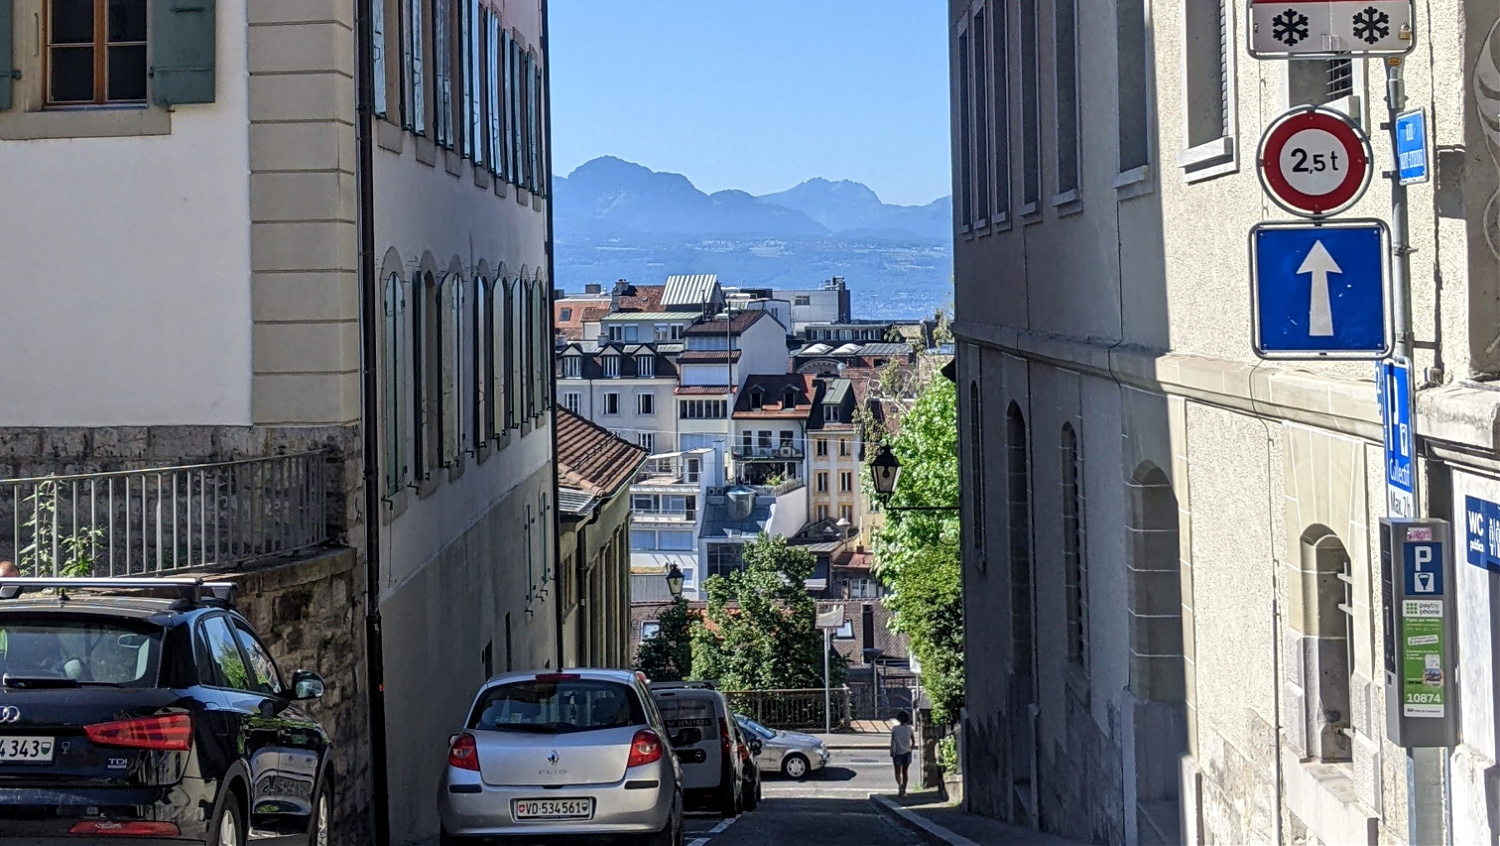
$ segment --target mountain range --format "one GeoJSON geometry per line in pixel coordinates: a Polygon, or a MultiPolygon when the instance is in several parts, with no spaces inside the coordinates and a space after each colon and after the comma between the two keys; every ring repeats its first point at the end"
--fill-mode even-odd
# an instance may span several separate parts
{"type": "Polygon", "coordinates": [[[552,178],[558,284],[566,290],[578,290],[587,282],[609,283],[620,277],[651,284],[677,273],[716,273],[725,284],[808,289],[833,276],[845,276],[856,316],[876,318],[923,316],[952,302],[952,197],[944,197],[922,207],[885,204],[870,188],[858,182],[811,179],[785,191],[759,196],[732,189],[706,194],[680,174],[660,172],[613,157],[601,157],[583,164],[566,177],[552,178]]]}

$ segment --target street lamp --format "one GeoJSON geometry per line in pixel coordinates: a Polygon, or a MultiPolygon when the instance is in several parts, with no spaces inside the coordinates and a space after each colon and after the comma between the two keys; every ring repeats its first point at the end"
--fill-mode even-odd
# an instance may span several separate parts
{"type": "Polygon", "coordinates": [[[670,594],[675,601],[682,598],[684,583],[684,575],[677,565],[673,564],[666,575],[666,580],[670,594]]]}
{"type": "Polygon", "coordinates": [[[960,506],[890,506],[885,504],[894,492],[901,469],[899,461],[889,446],[882,445],[876,457],[870,464],[872,479],[877,496],[881,501],[886,511],[895,512],[958,511],[960,506]]]}

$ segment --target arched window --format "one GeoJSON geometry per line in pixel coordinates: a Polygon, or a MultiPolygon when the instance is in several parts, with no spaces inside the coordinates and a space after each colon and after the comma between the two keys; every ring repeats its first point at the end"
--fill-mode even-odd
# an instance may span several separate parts
{"type": "Polygon", "coordinates": [[[472,406],[473,410],[472,433],[473,447],[477,449],[486,442],[493,432],[493,408],[489,400],[493,378],[493,344],[494,340],[493,311],[490,304],[491,284],[488,271],[482,268],[473,281],[474,303],[473,307],[472,406]]]}
{"type": "Polygon", "coordinates": [[[1030,497],[1029,456],[1026,424],[1018,406],[1013,403],[1007,413],[1007,459],[1009,551],[1012,600],[1012,641],[1015,652],[1014,665],[1017,674],[1029,677],[1033,670],[1032,656],[1034,641],[1033,611],[1035,588],[1032,577],[1032,535],[1030,497]]]}
{"type": "Polygon", "coordinates": [[[385,497],[391,497],[400,492],[405,483],[408,469],[405,450],[407,392],[406,313],[406,287],[398,272],[386,274],[383,287],[382,354],[382,427],[385,497]]]}
{"type": "Polygon", "coordinates": [[[496,439],[504,437],[509,426],[508,389],[509,382],[508,345],[510,334],[508,313],[509,289],[502,270],[493,281],[490,305],[490,403],[492,407],[490,434],[496,439]]]}
{"type": "Polygon", "coordinates": [[[463,279],[457,272],[451,272],[444,277],[440,287],[442,311],[440,327],[441,403],[439,411],[441,438],[440,463],[444,468],[457,464],[461,450],[461,400],[459,388],[462,374],[462,317],[463,279]]]}
{"type": "Polygon", "coordinates": [[[519,275],[512,283],[511,323],[512,327],[511,348],[511,399],[513,411],[512,427],[519,428],[529,416],[527,397],[529,390],[529,381],[526,377],[530,366],[529,346],[530,342],[529,323],[529,290],[525,280],[527,269],[523,266],[519,275]]]}
{"type": "Polygon", "coordinates": [[[1343,543],[1332,530],[1319,524],[1309,527],[1300,538],[1299,584],[1290,587],[1302,595],[1302,614],[1288,616],[1295,652],[1304,656],[1300,669],[1288,662],[1288,709],[1304,716],[1305,726],[1291,726],[1291,740],[1310,757],[1322,763],[1350,761],[1353,753],[1350,738],[1351,612],[1347,586],[1352,583],[1350,558],[1343,543]]]}
{"type": "Polygon", "coordinates": [[[974,491],[970,519],[972,544],[976,553],[976,559],[982,568],[985,564],[984,548],[985,544],[985,523],[987,514],[985,498],[985,467],[983,446],[984,434],[980,387],[975,379],[969,386],[969,437],[970,441],[969,476],[974,491]]]}
{"type": "Polygon", "coordinates": [[[414,440],[416,463],[415,477],[419,480],[428,480],[433,468],[441,465],[441,419],[442,393],[441,340],[442,307],[441,288],[432,270],[422,270],[419,275],[412,313],[414,345],[414,440]]]}
{"type": "Polygon", "coordinates": [[[1063,536],[1063,555],[1067,621],[1067,652],[1070,661],[1088,673],[1088,617],[1087,566],[1084,550],[1083,497],[1081,478],[1081,463],[1077,433],[1071,424],[1063,424],[1061,435],[1061,508],[1063,536]]]}

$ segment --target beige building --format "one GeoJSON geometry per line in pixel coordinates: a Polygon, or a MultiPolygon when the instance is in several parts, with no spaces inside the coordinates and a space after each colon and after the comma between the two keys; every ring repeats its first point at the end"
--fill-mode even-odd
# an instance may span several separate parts
{"type": "MultiPolygon", "coordinates": [[[[1354,117],[1373,137],[1378,177],[1351,216],[1389,217],[1383,64],[1373,61],[1255,61],[1247,55],[1246,4],[1227,0],[950,0],[956,229],[957,318],[969,676],[963,751],[967,801],[973,810],[1100,843],[1406,842],[1409,789],[1406,752],[1387,741],[1378,525],[1386,499],[1380,423],[1371,363],[1263,363],[1252,354],[1247,239],[1251,224],[1285,217],[1260,191],[1254,152],[1265,126],[1290,106],[1318,102],[1354,117]]],[[[1449,756],[1450,843],[1494,842],[1497,836],[1495,666],[1496,575],[1463,561],[1465,498],[1500,496],[1499,396],[1490,382],[1500,370],[1497,164],[1500,160],[1500,8],[1491,0],[1441,0],[1416,6],[1416,50],[1404,64],[1410,105],[1428,110],[1434,179],[1410,189],[1420,468],[1425,513],[1456,523],[1461,743],[1449,756]]]]}
{"type": "MultiPolygon", "coordinates": [[[[185,0],[171,4],[0,0],[0,69],[0,124],[0,153],[7,175],[0,210],[9,270],[0,333],[14,353],[0,370],[0,479],[68,473],[63,490],[113,485],[115,513],[57,502],[80,532],[104,532],[96,573],[216,566],[264,567],[331,546],[356,550],[353,587],[317,619],[339,619],[346,632],[306,625],[298,603],[276,604],[274,648],[329,666],[331,694],[317,707],[339,745],[339,842],[418,842],[438,833],[432,793],[445,744],[480,680],[505,668],[553,666],[559,659],[556,482],[552,468],[546,30],[544,0],[493,6],[465,0],[367,0],[355,3],[185,0]],[[202,469],[106,477],[99,472],[190,465],[202,469]]],[[[38,488],[0,482],[0,556],[16,555],[36,538],[9,518],[38,488]]],[[[267,584],[320,580],[328,567],[295,564],[267,584]]],[[[43,569],[61,563],[32,556],[22,564],[43,569]]]]}

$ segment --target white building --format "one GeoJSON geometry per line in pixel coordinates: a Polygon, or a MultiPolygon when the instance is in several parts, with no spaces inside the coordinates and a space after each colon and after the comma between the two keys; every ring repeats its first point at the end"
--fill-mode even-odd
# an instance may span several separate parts
{"type": "Polygon", "coordinates": [[[851,319],[851,307],[850,294],[843,277],[834,277],[813,289],[777,289],[772,293],[775,299],[790,301],[792,312],[791,331],[800,336],[807,326],[813,324],[846,322],[851,319]]]}
{"type": "MultiPolygon", "coordinates": [[[[1498,838],[1495,620],[1500,617],[1500,574],[1457,561],[1461,743],[1447,757],[1446,809],[1426,754],[1410,782],[1405,751],[1387,740],[1385,695],[1389,678],[1378,528],[1387,508],[1380,416],[1369,362],[1262,362],[1253,354],[1247,237],[1252,224],[1283,217],[1262,193],[1254,150],[1269,122],[1294,105],[1316,103],[1345,113],[1373,137],[1376,180],[1349,216],[1390,217],[1391,189],[1377,175],[1391,163],[1382,61],[1256,61],[1247,56],[1247,4],[1225,0],[950,0],[956,229],[955,260],[968,661],[965,796],[970,809],[1096,843],[1407,843],[1409,805],[1451,820],[1449,831],[1421,833],[1422,842],[1493,843],[1498,838]]],[[[1466,498],[1500,502],[1500,397],[1490,384],[1500,369],[1500,229],[1495,218],[1500,136],[1500,7],[1492,0],[1437,0],[1415,4],[1415,52],[1403,62],[1409,106],[1427,109],[1433,179],[1409,189],[1421,488],[1426,514],[1454,521],[1462,551],[1466,498]]]]}
{"type": "Polygon", "coordinates": [[[675,446],[677,439],[675,391],[678,383],[676,357],[683,347],[682,342],[606,342],[601,345],[586,341],[567,343],[558,355],[557,390],[559,403],[565,408],[652,452],[675,446]]]}
{"type": "Polygon", "coordinates": [[[736,399],[731,428],[731,478],[750,484],[773,484],[778,480],[804,480],[806,476],[808,426],[821,385],[811,375],[782,373],[773,375],[749,374],[736,399]]]}
{"type": "Polygon", "coordinates": [[[658,581],[674,564],[684,573],[684,596],[696,599],[701,578],[700,555],[701,538],[710,490],[722,485],[722,477],[714,466],[715,453],[711,448],[651,455],[631,486],[632,507],[631,526],[631,570],[633,574],[649,574],[658,581]]]}

